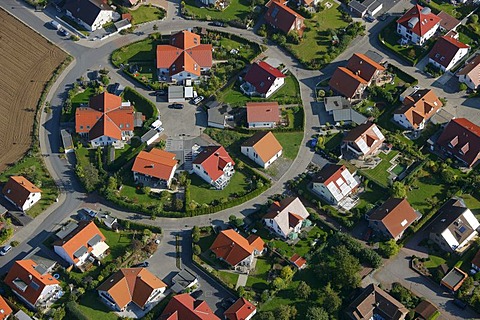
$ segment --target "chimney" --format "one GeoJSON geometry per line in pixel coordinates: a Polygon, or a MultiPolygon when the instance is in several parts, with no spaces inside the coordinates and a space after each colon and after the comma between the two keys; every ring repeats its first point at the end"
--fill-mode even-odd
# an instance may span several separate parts
{"type": "Polygon", "coordinates": [[[33,278],[31,274],[28,275],[29,280],[32,280],[33,278]]]}

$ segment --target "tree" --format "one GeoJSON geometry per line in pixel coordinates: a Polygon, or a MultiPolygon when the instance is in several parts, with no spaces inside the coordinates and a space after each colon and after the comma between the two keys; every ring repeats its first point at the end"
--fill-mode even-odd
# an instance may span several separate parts
{"type": "Polygon", "coordinates": [[[281,278],[285,280],[285,282],[289,282],[293,277],[294,273],[291,267],[290,266],[286,266],[284,267],[283,267],[280,274],[281,278]]]}
{"type": "Polygon", "coordinates": [[[459,86],[459,91],[466,91],[468,88],[466,84],[464,83],[460,83],[459,86]]]}
{"type": "Polygon", "coordinates": [[[479,18],[480,17],[476,14],[472,14],[469,19],[472,24],[476,24],[478,22],[479,18]]]}
{"type": "Polygon", "coordinates": [[[306,318],[308,320],[329,320],[329,315],[323,308],[319,307],[312,306],[307,309],[306,318]]]}
{"type": "Polygon", "coordinates": [[[381,244],[379,250],[381,255],[385,257],[385,258],[389,258],[396,255],[399,252],[400,248],[399,246],[394,239],[391,239],[381,244]]]}
{"type": "Polygon", "coordinates": [[[339,310],[340,306],[342,305],[342,301],[338,293],[332,288],[330,283],[328,283],[324,288],[322,293],[324,297],[324,306],[327,311],[328,309],[330,313],[333,313],[339,310]]]}
{"type": "Polygon", "coordinates": [[[246,292],[244,287],[243,286],[239,286],[237,290],[237,292],[239,296],[240,297],[244,297],[246,292]]]}
{"type": "Polygon", "coordinates": [[[201,249],[199,245],[195,244],[193,247],[193,253],[196,255],[200,255],[201,253],[201,249]]]}
{"type": "Polygon", "coordinates": [[[62,307],[58,307],[54,312],[53,316],[53,320],[61,320],[65,318],[66,314],[65,308],[62,307]]]}
{"type": "Polygon", "coordinates": [[[155,23],[153,26],[153,30],[156,31],[158,30],[158,27],[155,23]]]}
{"type": "Polygon", "coordinates": [[[80,178],[84,185],[86,190],[90,192],[94,191],[99,182],[100,182],[99,173],[97,169],[93,164],[89,163],[84,166],[77,165],[77,174],[80,178]]]}
{"type": "Polygon", "coordinates": [[[198,233],[193,233],[192,235],[192,239],[193,243],[198,243],[200,239],[200,234],[198,233]]]}
{"type": "Polygon", "coordinates": [[[274,289],[277,290],[281,290],[285,288],[286,286],[285,280],[280,277],[278,277],[274,279],[272,283],[274,289]]]}
{"type": "Polygon", "coordinates": [[[306,283],[307,282],[301,281],[298,286],[296,291],[295,292],[297,297],[301,299],[305,299],[306,301],[310,295],[312,290],[311,287],[306,283]]]}
{"type": "Polygon", "coordinates": [[[290,305],[286,305],[282,304],[276,309],[275,314],[276,319],[281,320],[286,320],[295,319],[296,315],[297,315],[297,311],[295,307],[290,305]]]}
{"type": "Polygon", "coordinates": [[[229,221],[231,225],[238,228],[239,227],[243,224],[243,220],[240,218],[236,219],[238,218],[234,215],[230,215],[229,217],[229,221]]]}
{"type": "Polygon", "coordinates": [[[265,312],[262,312],[258,313],[255,317],[256,320],[275,320],[275,316],[274,316],[273,312],[269,311],[265,312]]]}
{"type": "Polygon", "coordinates": [[[402,182],[396,181],[392,184],[391,191],[391,195],[396,198],[404,198],[407,196],[407,192],[406,187],[402,182]]]}

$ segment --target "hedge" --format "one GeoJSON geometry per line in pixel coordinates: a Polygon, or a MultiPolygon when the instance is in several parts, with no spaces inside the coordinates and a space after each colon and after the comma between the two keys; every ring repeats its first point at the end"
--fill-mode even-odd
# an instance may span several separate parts
{"type": "Polygon", "coordinates": [[[147,145],[146,143],[143,143],[137,147],[130,152],[126,153],[124,153],[118,158],[113,161],[108,167],[109,171],[116,171],[120,170],[123,166],[129,162],[134,158],[143,150],[144,150],[147,145]],[[124,157],[122,156],[125,155],[124,157]]]}
{"type": "Polygon", "coordinates": [[[120,219],[117,218],[118,223],[123,227],[127,229],[132,230],[143,231],[144,229],[148,229],[155,233],[160,234],[162,233],[162,228],[158,226],[149,225],[136,222],[130,220],[126,220],[120,219]]]}
{"type": "Polygon", "coordinates": [[[135,110],[140,111],[148,119],[157,118],[158,114],[158,110],[155,104],[149,100],[132,88],[127,86],[124,90],[123,95],[124,99],[128,100],[134,104],[135,110]]]}
{"type": "Polygon", "coordinates": [[[69,301],[66,305],[67,316],[73,320],[89,320],[89,318],[82,313],[80,309],[79,311],[78,304],[78,303],[73,301],[69,301]]]}

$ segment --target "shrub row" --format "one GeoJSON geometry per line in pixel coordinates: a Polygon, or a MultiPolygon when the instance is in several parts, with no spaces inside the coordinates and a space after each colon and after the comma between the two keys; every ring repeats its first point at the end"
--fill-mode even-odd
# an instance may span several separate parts
{"type": "Polygon", "coordinates": [[[131,230],[143,231],[144,229],[148,229],[155,233],[160,234],[162,233],[162,228],[158,226],[149,225],[136,222],[130,220],[126,220],[120,219],[117,218],[118,223],[123,227],[126,229],[131,230]]]}
{"type": "Polygon", "coordinates": [[[83,314],[79,308],[78,307],[78,303],[74,301],[69,301],[66,305],[66,309],[68,317],[73,320],[89,320],[89,318],[83,314]]]}
{"type": "Polygon", "coordinates": [[[124,90],[123,95],[125,99],[131,101],[134,105],[136,110],[142,112],[145,117],[149,119],[152,118],[156,118],[158,115],[158,110],[154,103],[149,100],[145,97],[132,88],[127,86],[124,90]]]}
{"type": "Polygon", "coordinates": [[[109,166],[109,171],[116,171],[120,170],[123,166],[129,162],[138,155],[141,151],[145,149],[147,143],[143,143],[137,147],[129,152],[128,153],[124,153],[109,166]]]}

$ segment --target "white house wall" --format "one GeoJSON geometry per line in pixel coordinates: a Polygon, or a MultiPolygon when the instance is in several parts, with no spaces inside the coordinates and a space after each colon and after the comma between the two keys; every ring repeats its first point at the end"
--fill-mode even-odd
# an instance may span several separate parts
{"type": "Polygon", "coordinates": [[[22,208],[23,211],[27,211],[29,209],[41,199],[41,193],[39,192],[35,192],[37,193],[31,193],[23,205],[22,208]]]}
{"type": "Polygon", "coordinates": [[[280,77],[281,78],[276,78],[272,85],[271,85],[269,89],[265,95],[266,98],[268,98],[281,87],[284,83],[284,78],[280,77]]]}

